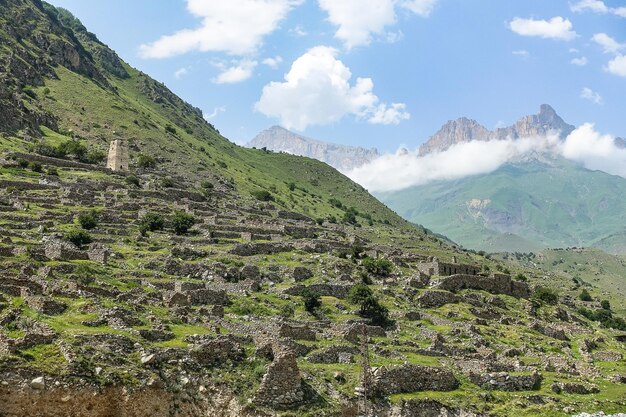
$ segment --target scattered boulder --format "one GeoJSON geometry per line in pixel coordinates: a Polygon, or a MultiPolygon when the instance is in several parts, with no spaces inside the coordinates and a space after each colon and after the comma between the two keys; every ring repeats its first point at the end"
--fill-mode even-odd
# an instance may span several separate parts
{"type": "Polygon", "coordinates": [[[45,389],[45,380],[43,376],[41,376],[33,379],[30,384],[31,388],[32,388],[36,390],[41,390],[45,389]]]}
{"type": "Polygon", "coordinates": [[[543,379],[542,375],[536,372],[529,375],[512,375],[506,372],[496,372],[485,374],[470,372],[469,377],[473,383],[485,389],[505,391],[523,391],[538,390],[540,387],[543,379]]]}

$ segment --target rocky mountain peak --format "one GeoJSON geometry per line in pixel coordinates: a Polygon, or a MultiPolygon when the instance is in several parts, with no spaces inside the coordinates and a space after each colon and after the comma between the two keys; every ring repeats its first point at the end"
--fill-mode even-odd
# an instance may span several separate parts
{"type": "Polygon", "coordinates": [[[302,136],[288,130],[280,126],[275,125],[261,132],[251,141],[246,145],[249,147],[264,148],[278,152],[285,152],[293,154],[317,159],[328,164],[341,171],[345,172],[365,164],[380,156],[377,150],[343,145],[321,141],[302,136]]]}
{"type": "Polygon", "coordinates": [[[573,131],[575,127],[566,123],[549,104],[542,104],[538,114],[525,116],[519,119],[514,125],[492,131],[484,127],[474,120],[464,117],[448,122],[424,144],[419,148],[419,154],[423,155],[434,152],[441,152],[456,144],[477,140],[487,141],[494,140],[516,139],[526,137],[541,136],[553,132],[558,132],[563,139],[573,131]]]}

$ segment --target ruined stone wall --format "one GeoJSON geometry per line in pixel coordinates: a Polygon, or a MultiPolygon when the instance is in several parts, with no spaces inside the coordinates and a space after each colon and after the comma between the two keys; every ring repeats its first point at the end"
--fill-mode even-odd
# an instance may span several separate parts
{"type": "Polygon", "coordinates": [[[466,289],[482,290],[496,294],[502,294],[512,296],[518,298],[530,298],[530,287],[524,282],[512,280],[509,275],[499,275],[488,277],[472,275],[466,275],[458,274],[435,280],[430,284],[435,288],[454,292],[466,289]]]}

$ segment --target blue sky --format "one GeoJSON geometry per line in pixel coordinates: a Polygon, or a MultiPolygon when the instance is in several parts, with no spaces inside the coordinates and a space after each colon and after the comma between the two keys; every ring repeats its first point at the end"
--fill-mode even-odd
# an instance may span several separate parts
{"type": "Polygon", "coordinates": [[[225,136],[238,143],[246,143],[262,129],[280,123],[310,137],[394,152],[401,144],[414,149],[448,120],[467,115],[490,128],[513,123],[520,116],[537,112],[540,104],[549,102],[565,120],[578,126],[591,121],[599,132],[626,137],[626,2],[590,0],[520,0],[512,1],[482,0],[211,0],[51,0],[54,5],[67,8],[126,61],[165,84],[184,99],[200,109],[225,136]]]}

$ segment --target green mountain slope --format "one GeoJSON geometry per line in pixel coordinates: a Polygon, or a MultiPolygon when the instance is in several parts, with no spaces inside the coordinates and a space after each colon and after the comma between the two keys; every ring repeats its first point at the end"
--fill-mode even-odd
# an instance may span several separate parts
{"type": "Polygon", "coordinates": [[[623,253],[624,247],[623,238],[626,227],[626,180],[597,171],[592,172],[564,159],[546,160],[504,165],[493,173],[474,176],[455,181],[438,182],[390,193],[378,194],[381,199],[405,218],[434,230],[467,247],[489,251],[529,251],[544,247],[593,246],[617,253],[623,253]]]}
{"type": "Polygon", "coordinates": [[[626,405],[623,303],[601,309],[602,287],[589,287],[594,302],[578,301],[579,289],[565,273],[548,274],[536,265],[497,259],[459,248],[400,218],[359,186],[325,164],[306,158],[237,147],[202,119],[201,113],[146,75],[128,66],[67,12],[34,0],[0,0],[0,383],[0,415],[15,417],[50,416],[96,417],[289,416],[356,416],[363,401],[356,391],[370,370],[363,363],[364,354],[377,371],[366,401],[378,414],[408,417],[423,412],[433,415],[519,416],[548,415],[567,417],[571,411],[622,411],[626,405]],[[427,276],[417,268],[431,257],[470,265],[483,273],[470,278],[427,276]],[[130,173],[105,170],[103,156],[112,139],[127,139],[130,145],[130,173]],[[499,372],[493,386],[491,372],[499,372]]]}

